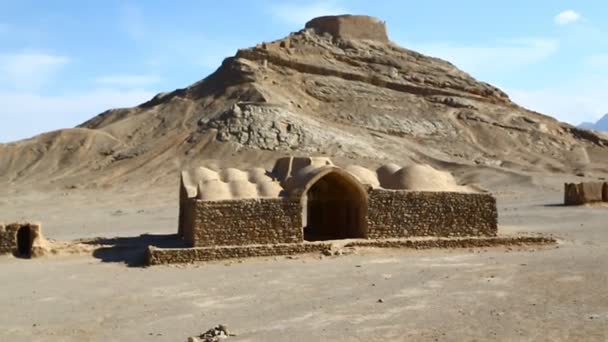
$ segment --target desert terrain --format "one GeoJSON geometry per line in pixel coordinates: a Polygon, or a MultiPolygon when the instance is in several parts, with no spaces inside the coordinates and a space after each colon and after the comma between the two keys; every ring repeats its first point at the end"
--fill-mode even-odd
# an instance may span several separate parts
{"type": "MultiPolygon", "coordinates": [[[[557,236],[559,245],[539,248],[506,248],[435,250],[418,251],[406,250],[360,249],[329,257],[317,255],[251,259],[173,266],[142,267],[128,263],[144,250],[112,248],[102,253],[49,256],[28,260],[5,256],[0,261],[4,276],[0,286],[0,304],[7,313],[0,322],[0,340],[20,341],[43,340],[129,340],[180,341],[223,323],[238,335],[228,339],[233,341],[389,340],[454,341],[458,340],[539,341],[604,341],[608,339],[608,296],[604,288],[608,280],[608,207],[561,207],[563,182],[580,178],[537,174],[514,176],[476,170],[464,176],[478,179],[498,197],[500,233],[535,232],[557,236]]],[[[154,236],[175,233],[177,218],[177,186],[159,191],[134,194],[126,190],[94,191],[75,189],[55,193],[3,192],[0,215],[8,219],[42,219],[44,233],[51,239],[72,239],[86,237],[122,237],[135,243],[154,243],[154,236]]]]}

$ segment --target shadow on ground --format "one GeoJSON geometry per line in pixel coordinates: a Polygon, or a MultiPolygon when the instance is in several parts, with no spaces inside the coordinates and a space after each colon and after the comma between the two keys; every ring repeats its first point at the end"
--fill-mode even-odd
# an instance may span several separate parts
{"type": "Polygon", "coordinates": [[[568,205],[566,205],[563,203],[551,203],[547,204],[543,204],[539,206],[546,207],[568,207],[568,205]]]}
{"type": "Polygon", "coordinates": [[[93,256],[104,262],[120,262],[124,263],[130,267],[138,267],[145,266],[145,254],[148,246],[153,246],[161,248],[171,248],[188,247],[183,240],[179,238],[176,234],[164,235],[143,234],[136,237],[97,238],[82,243],[101,246],[93,252],[93,256]]]}

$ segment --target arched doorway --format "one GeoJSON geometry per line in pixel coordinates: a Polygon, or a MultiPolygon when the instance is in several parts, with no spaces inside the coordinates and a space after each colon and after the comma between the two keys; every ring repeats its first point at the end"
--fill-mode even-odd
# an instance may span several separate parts
{"type": "Polygon", "coordinates": [[[31,253],[31,247],[32,241],[31,230],[29,226],[22,226],[17,232],[17,251],[19,256],[25,257],[29,257],[31,253]]]}
{"type": "Polygon", "coordinates": [[[310,241],[356,238],[365,238],[367,234],[367,194],[363,187],[351,176],[333,171],[312,182],[303,195],[303,207],[304,239],[310,241]]]}

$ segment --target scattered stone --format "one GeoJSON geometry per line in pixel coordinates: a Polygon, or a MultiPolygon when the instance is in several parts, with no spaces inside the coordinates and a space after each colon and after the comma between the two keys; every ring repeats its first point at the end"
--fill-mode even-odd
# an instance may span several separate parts
{"type": "Polygon", "coordinates": [[[197,342],[199,341],[204,342],[217,342],[224,339],[237,335],[233,333],[230,333],[227,326],[222,324],[220,324],[215,327],[206,331],[198,336],[194,336],[188,337],[187,342],[197,342]]]}
{"type": "Polygon", "coordinates": [[[379,303],[384,303],[384,300],[381,298],[376,301],[379,303]]]}

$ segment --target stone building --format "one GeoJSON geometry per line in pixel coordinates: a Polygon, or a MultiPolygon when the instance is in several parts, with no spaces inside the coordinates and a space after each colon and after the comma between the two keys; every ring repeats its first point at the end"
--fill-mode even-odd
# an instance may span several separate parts
{"type": "Polygon", "coordinates": [[[449,173],[437,171],[429,166],[417,165],[402,168],[391,164],[372,170],[358,166],[338,167],[326,158],[302,158],[288,157],[277,160],[271,172],[258,167],[247,171],[230,168],[216,171],[203,167],[181,173],[179,224],[178,235],[193,247],[233,246],[279,244],[295,244],[311,241],[345,239],[377,239],[419,237],[491,237],[497,235],[497,211],[494,197],[486,193],[476,193],[457,184],[449,173]]]}
{"type": "Polygon", "coordinates": [[[608,182],[583,182],[578,184],[574,183],[565,183],[564,188],[564,205],[581,205],[591,203],[608,202],[608,182]]]}
{"type": "Polygon", "coordinates": [[[15,223],[4,225],[0,223],[0,254],[12,254],[19,257],[28,257],[37,256],[42,253],[41,245],[43,240],[41,232],[41,228],[39,224],[25,223],[15,223]]]}

